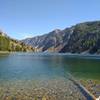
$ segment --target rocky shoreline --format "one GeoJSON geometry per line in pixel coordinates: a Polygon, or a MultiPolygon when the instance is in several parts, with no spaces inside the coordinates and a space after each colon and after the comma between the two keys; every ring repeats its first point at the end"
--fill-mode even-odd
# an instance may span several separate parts
{"type": "Polygon", "coordinates": [[[31,80],[24,81],[20,80],[22,81],[8,82],[5,83],[1,82],[0,85],[0,100],[88,100],[85,97],[80,91],[74,83],[67,79],[67,80],[61,78],[61,79],[44,80],[30,81],[31,80]]]}
{"type": "Polygon", "coordinates": [[[87,79],[87,81],[85,78],[84,80],[80,80],[80,83],[85,87],[86,87],[87,90],[91,93],[97,98],[100,96],[100,80],[87,79]]]}
{"type": "MultiPolygon", "coordinates": [[[[56,79],[52,79],[48,80],[50,79],[34,80],[15,80],[11,81],[13,80],[8,81],[8,80],[6,81],[0,80],[0,100],[88,100],[87,98],[77,86],[74,82],[68,79],[62,78],[63,77],[56,79]]],[[[100,96],[100,81],[98,80],[89,80],[91,79],[87,80],[85,79],[83,80],[84,79],[80,80],[80,83],[92,94],[97,98],[100,96]]]]}

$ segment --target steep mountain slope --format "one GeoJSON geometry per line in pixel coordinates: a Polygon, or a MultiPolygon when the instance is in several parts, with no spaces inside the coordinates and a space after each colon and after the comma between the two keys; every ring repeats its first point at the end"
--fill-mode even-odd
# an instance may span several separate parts
{"type": "Polygon", "coordinates": [[[94,53],[100,53],[100,21],[97,21],[93,22],[89,22],[78,24],[75,26],[74,25],[73,34],[72,33],[71,37],[68,42],[60,52],[64,52],[79,53],[85,52],[94,53]]]}
{"type": "Polygon", "coordinates": [[[47,34],[45,34],[41,36],[37,36],[35,37],[22,40],[22,42],[28,45],[30,45],[34,47],[39,51],[44,51],[57,52],[61,50],[62,48],[66,43],[69,37],[70,37],[71,29],[68,29],[67,27],[67,29],[63,31],[58,29],[55,30],[47,34]]]}
{"type": "Polygon", "coordinates": [[[6,35],[8,34],[6,34],[1,31],[0,32],[0,51],[25,51],[23,52],[28,51],[34,51],[34,49],[30,46],[25,45],[25,44],[13,39],[12,39],[8,36],[6,35]]]}
{"type": "Polygon", "coordinates": [[[100,53],[100,21],[95,21],[91,22],[87,22],[78,24],[69,28],[67,28],[63,30],[61,30],[57,29],[47,34],[40,36],[35,37],[22,40],[22,42],[24,42],[26,44],[30,45],[34,47],[40,51],[46,51],[59,52],[63,52],[80,53],[84,52],[91,53],[100,53]]]}

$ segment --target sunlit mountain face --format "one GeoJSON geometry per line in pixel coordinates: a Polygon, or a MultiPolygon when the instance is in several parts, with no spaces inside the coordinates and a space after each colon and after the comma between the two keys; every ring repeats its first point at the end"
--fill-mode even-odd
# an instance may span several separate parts
{"type": "Polygon", "coordinates": [[[30,45],[35,48],[36,48],[37,51],[46,52],[59,52],[63,53],[67,52],[74,53],[89,53],[91,54],[98,53],[96,54],[100,53],[100,21],[94,21],[92,22],[88,22],[77,24],[69,28],[67,28],[63,30],[55,29],[57,30],[52,31],[47,34],[41,35],[42,36],[38,36],[31,38],[29,38],[22,40],[22,42],[28,45],[30,45]]]}
{"type": "Polygon", "coordinates": [[[23,43],[17,40],[10,37],[5,33],[2,31],[0,31],[0,51],[14,52],[17,52],[15,51],[20,52],[25,52],[29,51],[33,52],[34,50],[35,49],[30,46],[26,45],[23,43]]]}

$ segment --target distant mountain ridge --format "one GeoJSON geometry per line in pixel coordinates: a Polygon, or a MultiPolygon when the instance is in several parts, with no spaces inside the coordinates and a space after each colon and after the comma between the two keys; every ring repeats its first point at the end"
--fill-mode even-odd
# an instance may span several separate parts
{"type": "Polygon", "coordinates": [[[21,52],[34,51],[34,48],[23,43],[17,40],[10,38],[7,34],[0,30],[0,51],[4,51],[15,52],[21,52]]]}
{"type": "Polygon", "coordinates": [[[54,52],[59,52],[63,53],[67,52],[74,53],[92,53],[92,54],[96,53],[100,53],[100,21],[94,21],[90,22],[86,22],[78,24],[75,25],[69,28],[67,28],[63,30],[57,29],[47,34],[41,35],[43,36],[38,36],[31,38],[29,38],[22,40],[22,42],[28,45],[30,45],[36,49],[36,51],[47,52],[45,51],[54,52]]]}

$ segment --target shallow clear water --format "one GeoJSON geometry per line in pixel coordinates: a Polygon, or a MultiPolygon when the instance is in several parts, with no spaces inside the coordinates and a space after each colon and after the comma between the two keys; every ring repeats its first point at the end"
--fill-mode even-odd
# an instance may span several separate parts
{"type": "Polygon", "coordinates": [[[82,93],[78,87],[70,80],[69,79],[70,76],[74,76],[74,78],[80,79],[95,79],[100,80],[100,57],[98,56],[86,56],[76,55],[62,54],[52,53],[54,54],[40,53],[13,53],[11,54],[0,54],[0,100],[46,100],[42,98],[44,98],[44,95],[47,100],[88,100],[82,93]]]}

